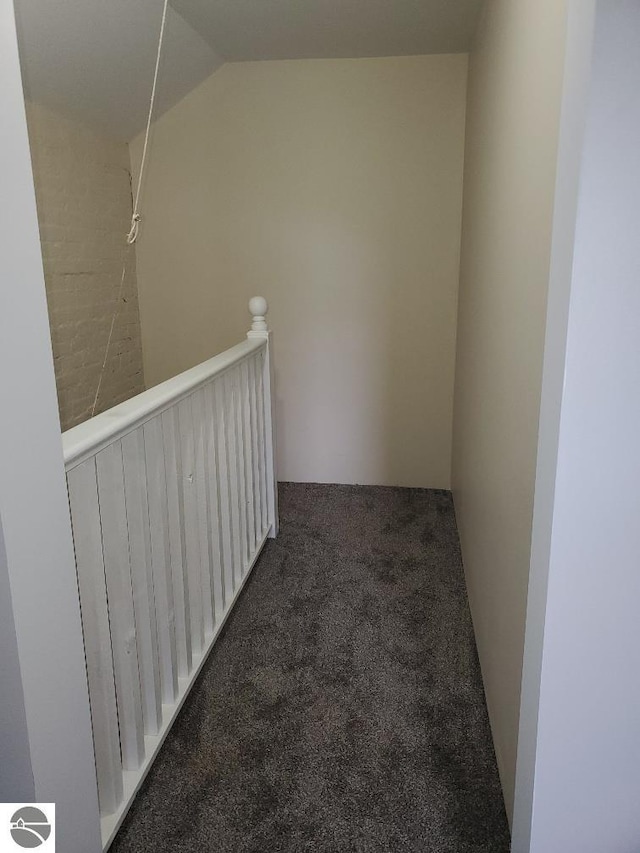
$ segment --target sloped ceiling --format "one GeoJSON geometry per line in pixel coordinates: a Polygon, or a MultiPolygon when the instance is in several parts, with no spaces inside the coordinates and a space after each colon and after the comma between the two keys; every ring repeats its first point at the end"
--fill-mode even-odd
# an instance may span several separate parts
{"type": "MultiPolygon", "coordinates": [[[[128,141],[143,129],[146,122],[162,13],[162,0],[15,0],[23,78],[26,97],[78,118],[115,138],[128,141]]],[[[218,68],[224,61],[204,38],[171,7],[168,11],[163,59],[158,83],[157,114],[164,112],[218,68]]]]}
{"type": "Polygon", "coordinates": [[[171,0],[174,6],[227,61],[315,58],[344,58],[411,55],[464,52],[468,50],[482,0],[171,0]]]}
{"type": "MultiPolygon", "coordinates": [[[[217,69],[225,61],[382,56],[468,51],[482,0],[171,0],[157,98],[157,114],[161,114],[217,69]]],[[[146,119],[162,10],[162,0],[15,0],[26,97],[78,118],[112,136],[127,141],[143,129],[146,119]]]]}

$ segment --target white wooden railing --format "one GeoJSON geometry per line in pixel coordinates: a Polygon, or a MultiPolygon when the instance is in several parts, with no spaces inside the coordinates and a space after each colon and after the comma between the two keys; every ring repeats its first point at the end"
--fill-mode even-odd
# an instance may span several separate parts
{"type": "Polygon", "coordinates": [[[254,320],[246,341],[207,361],[70,430],[63,434],[63,440],[82,618],[104,849],[110,844],[254,564],[267,537],[276,535],[278,526],[272,404],[272,382],[265,300],[255,297],[249,304],[254,320]]]}

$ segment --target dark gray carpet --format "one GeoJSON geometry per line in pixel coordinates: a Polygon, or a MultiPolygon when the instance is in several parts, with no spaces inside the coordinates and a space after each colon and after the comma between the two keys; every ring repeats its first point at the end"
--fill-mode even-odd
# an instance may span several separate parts
{"type": "Polygon", "coordinates": [[[113,846],[112,853],[214,853],[347,853],[507,853],[509,841],[466,597],[452,498],[446,491],[284,483],[280,491],[281,533],[277,541],[269,541],[247,586],[113,846]]]}

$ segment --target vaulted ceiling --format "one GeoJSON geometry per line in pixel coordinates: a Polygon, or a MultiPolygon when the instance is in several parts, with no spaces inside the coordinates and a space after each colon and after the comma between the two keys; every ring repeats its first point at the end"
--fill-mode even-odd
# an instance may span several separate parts
{"type": "Polygon", "coordinates": [[[479,7],[479,0],[212,0],[172,0],[173,7],[228,61],[415,55],[422,54],[463,52],[468,49],[479,7]]]}
{"type": "MultiPolygon", "coordinates": [[[[226,61],[383,56],[459,52],[468,50],[482,0],[170,0],[164,53],[158,90],[157,113],[165,111],[226,61]]],[[[30,98],[77,117],[115,137],[128,141],[143,128],[146,117],[162,10],[161,0],[15,0],[26,94],[30,98]]]]}
{"type": "MultiPolygon", "coordinates": [[[[129,141],[143,128],[146,121],[162,12],[162,0],[15,0],[23,80],[27,97],[79,118],[116,138],[129,141]]],[[[171,7],[168,12],[165,47],[158,89],[158,114],[169,108],[214,71],[224,61],[201,36],[171,7]]]]}

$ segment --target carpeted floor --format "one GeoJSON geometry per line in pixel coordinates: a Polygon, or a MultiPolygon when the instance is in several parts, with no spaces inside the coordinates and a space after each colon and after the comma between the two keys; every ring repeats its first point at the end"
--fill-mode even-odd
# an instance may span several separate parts
{"type": "Polygon", "coordinates": [[[509,840],[466,597],[452,498],[446,491],[284,483],[280,490],[281,531],[278,540],[269,541],[239,602],[111,849],[116,853],[400,853],[508,853],[509,840]]]}

